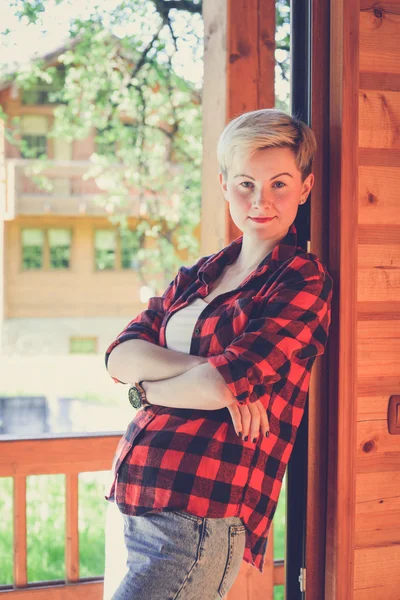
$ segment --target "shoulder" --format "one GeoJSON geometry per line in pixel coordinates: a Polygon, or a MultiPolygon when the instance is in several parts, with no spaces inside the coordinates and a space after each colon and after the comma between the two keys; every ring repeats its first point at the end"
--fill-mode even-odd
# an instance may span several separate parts
{"type": "Polygon", "coordinates": [[[304,251],[301,247],[298,247],[295,254],[286,265],[286,268],[290,271],[294,271],[307,278],[318,278],[324,280],[328,280],[332,282],[332,278],[326,266],[316,254],[304,251]]]}

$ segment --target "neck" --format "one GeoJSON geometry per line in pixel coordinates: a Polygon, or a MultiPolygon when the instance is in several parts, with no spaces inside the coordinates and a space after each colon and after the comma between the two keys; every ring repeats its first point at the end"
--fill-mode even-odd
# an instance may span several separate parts
{"type": "Polygon", "coordinates": [[[235,262],[235,266],[239,272],[253,271],[258,265],[274,248],[285,236],[283,235],[276,239],[264,240],[256,239],[243,235],[242,245],[241,250],[235,262]]]}

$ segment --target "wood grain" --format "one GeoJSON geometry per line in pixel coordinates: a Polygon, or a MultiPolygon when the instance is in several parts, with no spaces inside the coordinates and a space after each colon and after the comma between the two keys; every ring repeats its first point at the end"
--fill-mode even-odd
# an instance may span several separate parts
{"type": "Polygon", "coordinates": [[[113,435],[78,437],[35,440],[2,441],[0,457],[0,477],[63,473],[75,473],[87,471],[98,471],[111,469],[112,458],[121,434],[113,435]]]}
{"type": "Polygon", "coordinates": [[[356,548],[359,548],[400,545],[400,488],[396,496],[365,501],[356,504],[356,548]]]}
{"type": "Polygon", "coordinates": [[[382,420],[364,421],[357,422],[357,446],[356,455],[357,461],[356,465],[357,473],[387,472],[392,471],[400,471],[400,457],[398,436],[389,434],[388,430],[387,419],[382,420]]]}
{"type": "Polygon", "coordinates": [[[332,321],[337,325],[331,329],[329,345],[329,362],[328,477],[328,491],[325,574],[325,598],[332,600],[352,599],[354,584],[355,502],[355,461],[357,406],[355,400],[357,392],[356,368],[357,250],[358,194],[358,144],[359,16],[359,1],[336,0],[331,2],[330,21],[330,188],[329,235],[330,243],[329,268],[334,280],[335,290],[332,306],[332,321]]]}
{"type": "Polygon", "coordinates": [[[103,596],[103,582],[85,582],[74,585],[51,585],[44,587],[32,587],[22,590],[14,590],[11,592],[5,592],[5,597],[9,597],[13,600],[102,600],[103,596]]]}
{"type": "Polygon", "coordinates": [[[69,583],[77,582],[79,579],[79,540],[78,517],[78,473],[66,474],[66,542],[65,555],[66,581],[69,583]]]}
{"type": "Polygon", "coordinates": [[[388,230],[393,233],[392,237],[383,239],[378,243],[385,243],[384,240],[388,243],[391,238],[395,243],[400,239],[400,217],[398,207],[398,192],[397,188],[400,174],[400,161],[397,166],[392,167],[378,166],[372,164],[367,167],[363,166],[359,166],[359,221],[359,240],[361,244],[371,236],[374,236],[375,229],[377,226],[385,228],[388,236],[388,230]],[[362,241],[360,241],[360,235],[362,235],[362,241]]]}
{"type": "Polygon", "coordinates": [[[14,533],[14,582],[16,587],[21,587],[26,586],[27,582],[27,529],[26,506],[26,477],[19,475],[13,479],[14,490],[13,497],[13,511],[14,533]]]}
{"type": "Polygon", "coordinates": [[[365,90],[361,89],[359,92],[359,143],[360,147],[394,149],[400,149],[400,92],[395,92],[384,90],[365,90]]]}
{"type": "Polygon", "coordinates": [[[384,3],[379,2],[378,10],[382,12],[382,17],[376,16],[373,5],[377,3],[372,2],[368,5],[373,7],[371,10],[360,13],[360,71],[400,73],[400,59],[398,49],[400,45],[400,14],[398,2],[394,2],[391,8],[385,8],[384,3]]]}

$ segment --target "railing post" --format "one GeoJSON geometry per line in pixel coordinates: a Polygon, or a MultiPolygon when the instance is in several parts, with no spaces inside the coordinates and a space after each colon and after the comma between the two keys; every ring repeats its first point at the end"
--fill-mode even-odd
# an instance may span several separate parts
{"type": "Polygon", "coordinates": [[[15,587],[25,587],[27,584],[27,539],[26,516],[26,476],[14,476],[13,481],[14,486],[13,499],[14,531],[14,583],[15,587]]]}
{"type": "Polygon", "coordinates": [[[66,579],[67,583],[77,582],[79,579],[79,539],[78,516],[78,473],[66,474],[66,542],[65,557],[66,579]]]}

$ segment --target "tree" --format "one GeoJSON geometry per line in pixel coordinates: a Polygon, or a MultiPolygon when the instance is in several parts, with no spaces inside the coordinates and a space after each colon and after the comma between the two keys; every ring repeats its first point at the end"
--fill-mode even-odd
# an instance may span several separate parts
{"type": "MultiPolygon", "coordinates": [[[[175,250],[187,250],[189,261],[199,253],[194,231],[200,220],[202,140],[201,113],[201,86],[187,80],[178,73],[176,58],[180,45],[186,43],[195,60],[202,61],[202,0],[120,0],[110,9],[105,2],[95,7],[89,17],[71,19],[68,47],[59,58],[59,65],[48,68],[44,61],[36,60],[28,69],[17,73],[17,83],[25,90],[33,89],[40,81],[52,87],[63,68],[64,79],[58,91],[50,91],[51,99],[58,102],[55,112],[55,121],[51,136],[72,140],[86,138],[94,127],[97,131],[97,151],[92,157],[93,167],[88,174],[100,182],[105,193],[99,200],[108,208],[110,220],[123,230],[128,226],[120,210],[132,189],[140,190],[142,219],[135,232],[139,271],[142,281],[159,292],[170,280],[182,261],[175,250]],[[153,249],[145,248],[145,239],[152,237],[158,242],[153,249]],[[158,284],[156,274],[161,270],[165,279],[158,284]],[[137,24],[133,33],[127,23],[137,24]]],[[[277,24],[281,32],[277,48],[284,53],[278,61],[283,78],[288,78],[288,0],[277,2],[277,24]]],[[[47,0],[14,0],[16,15],[30,23],[38,23],[48,6],[47,0]]],[[[287,110],[284,99],[278,104],[287,110]]]]}

